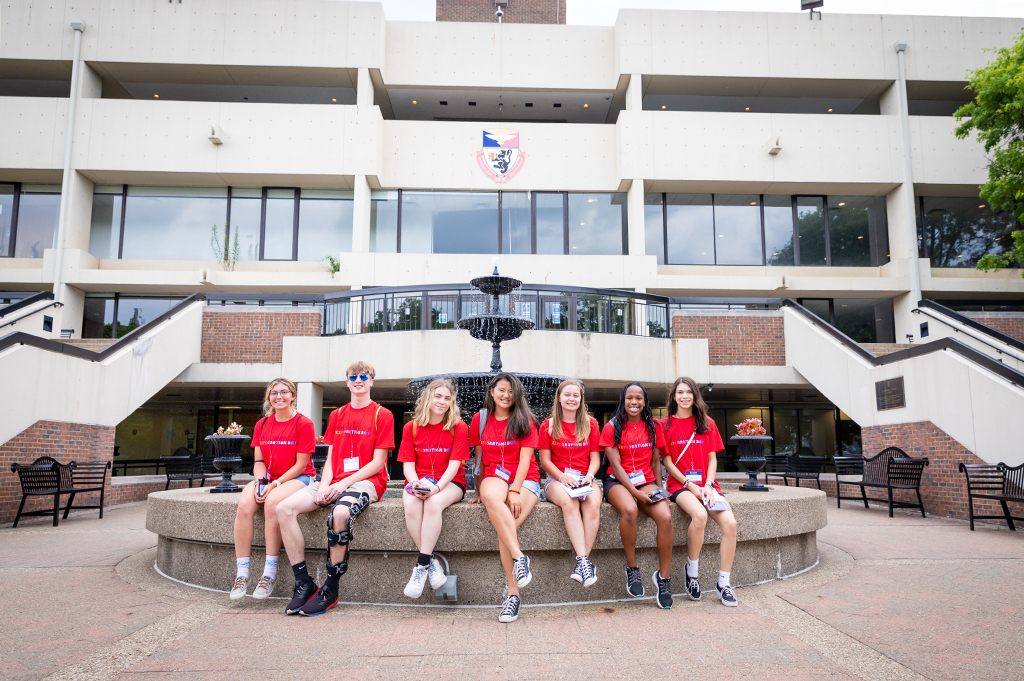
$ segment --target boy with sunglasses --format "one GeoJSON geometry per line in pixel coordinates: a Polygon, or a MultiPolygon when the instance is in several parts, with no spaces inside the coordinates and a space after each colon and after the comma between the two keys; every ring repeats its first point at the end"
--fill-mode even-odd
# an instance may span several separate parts
{"type": "Polygon", "coordinates": [[[351,396],[350,403],[331,413],[323,441],[330,447],[320,483],[314,483],[291,496],[277,507],[282,536],[295,578],[293,598],[286,608],[286,613],[313,616],[323,614],[337,603],[340,577],[348,570],[348,548],[352,538],[351,523],[367,506],[383,497],[388,480],[387,461],[388,451],[394,448],[394,422],[392,413],[370,398],[375,373],[372,366],[360,360],[347,368],[347,383],[351,396]],[[305,567],[305,541],[298,523],[298,516],[319,507],[333,507],[327,520],[328,550],[325,582],[318,590],[305,567]]]}

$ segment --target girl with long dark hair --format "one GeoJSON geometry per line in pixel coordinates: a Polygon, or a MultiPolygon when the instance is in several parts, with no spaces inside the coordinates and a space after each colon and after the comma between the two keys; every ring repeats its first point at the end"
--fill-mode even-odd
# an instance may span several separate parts
{"type": "Polygon", "coordinates": [[[664,463],[669,474],[668,491],[670,497],[691,519],[688,531],[687,545],[688,557],[685,572],[686,592],[692,600],[699,600],[701,596],[698,571],[700,551],[704,541],[704,532],[709,515],[719,526],[723,535],[720,545],[720,569],[716,589],[723,605],[736,607],[737,601],[730,585],[730,575],[736,547],[737,527],[735,516],[721,495],[721,490],[715,478],[717,467],[716,453],[725,449],[716,424],[708,415],[708,408],[695,381],[688,377],[679,377],[673,384],[666,407],[668,415],[663,424],[666,432],[667,448],[664,463]]]}
{"type": "Polygon", "coordinates": [[[489,381],[484,397],[484,409],[475,415],[469,429],[469,442],[477,451],[477,492],[497,533],[502,564],[506,574],[508,590],[499,618],[499,622],[511,622],[517,619],[521,602],[518,590],[532,580],[529,558],[521,552],[516,532],[540,498],[539,470],[533,453],[537,445],[537,428],[521,381],[511,373],[499,373],[489,381]]]}
{"type": "Polygon", "coordinates": [[[623,387],[612,419],[605,425],[600,442],[604,449],[609,465],[605,472],[604,497],[620,513],[620,534],[626,556],[626,581],[628,594],[637,598],[644,596],[645,592],[636,558],[637,516],[639,510],[653,519],[657,527],[657,547],[660,567],[652,576],[658,606],[666,609],[671,607],[670,571],[674,532],[670,507],[659,487],[661,476],[660,453],[666,448],[662,425],[654,419],[646,391],[639,383],[632,382],[623,387]]]}

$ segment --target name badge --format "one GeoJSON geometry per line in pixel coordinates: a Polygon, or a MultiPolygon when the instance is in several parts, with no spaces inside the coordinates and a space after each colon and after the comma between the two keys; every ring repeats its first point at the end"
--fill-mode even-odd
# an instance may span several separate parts
{"type": "Polygon", "coordinates": [[[634,487],[639,487],[645,484],[646,480],[643,471],[636,471],[628,476],[630,481],[634,487]]]}
{"type": "Polygon", "coordinates": [[[703,476],[702,472],[698,470],[699,471],[686,471],[686,478],[687,482],[693,482],[699,485],[701,481],[703,476]]]}
{"type": "Polygon", "coordinates": [[[349,473],[350,472],[355,472],[359,470],[359,457],[351,457],[349,458],[345,458],[343,464],[343,472],[349,473]]]}
{"type": "Polygon", "coordinates": [[[571,468],[567,468],[564,470],[564,474],[574,478],[578,481],[583,479],[583,477],[580,472],[571,468]]]}
{"type": "Polygon", "coordinates": [[[495,470],[496,475],[504,481],[507,482],[510,480],[510,472],[501,466],[499,464],[495,470]]]}

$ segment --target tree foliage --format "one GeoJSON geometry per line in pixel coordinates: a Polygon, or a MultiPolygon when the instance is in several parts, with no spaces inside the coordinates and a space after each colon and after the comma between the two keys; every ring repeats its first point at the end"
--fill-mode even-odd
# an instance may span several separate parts
{"type": "MultiPolygon", "coordinates": [[[[959,108],[954,115],[959,123],[955,131],[958,138],[965,139],[974,130],[990,158],[988,181],[981,188],[981,195],[992,207],[1011,212],[1018,222],[1024,222],[1024,31],[1012,46],[997,50],[995,59],[985,66],[968,73],[971,88],[976,94],[975,99],[959,108]]],[[[1013,231],[1014,246],[1000,254],[988,254],[979,259],[977,267],[986,271],[1024,263],[1024,230],[1013,231]]]]}

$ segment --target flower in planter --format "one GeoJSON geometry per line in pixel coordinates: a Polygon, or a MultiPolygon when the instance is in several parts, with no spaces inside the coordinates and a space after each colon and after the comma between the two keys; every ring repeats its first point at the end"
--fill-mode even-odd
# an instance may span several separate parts
{"type": "Polygon", "coordinates": [[[243,427],[235,422],[232,422],[227,428],[223,427],[218,428],[216,434],[220,436],[229,435],[240,435],[243,427]]]}
{"type": "Polygon", "coordinates": [[[736,424],[737,432],[737,436],[763,436],[768,433],[762,424],[762,420],[757,418],[751,418],[745,420],[739,424],[736,424]]]}
{"type": "Polygon", "coordinates": [[[324,437],[322,436],[316,436],[315,439],[315,443],[316,445],[320,445],[324,444],[324,437]]]}

